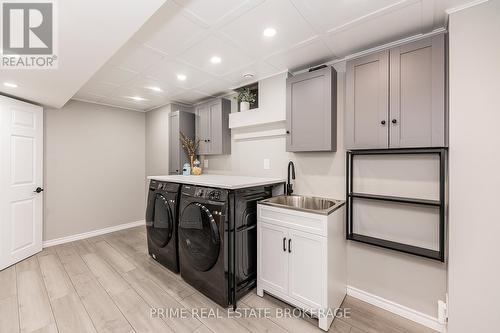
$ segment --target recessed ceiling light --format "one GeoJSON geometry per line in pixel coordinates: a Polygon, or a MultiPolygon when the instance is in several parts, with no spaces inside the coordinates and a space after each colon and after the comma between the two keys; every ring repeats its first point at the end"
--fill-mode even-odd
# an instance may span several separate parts
{"type": "Polygon", "coordinates": [[[222,60],[221,57],[217,56],[212,56],[210,60],[212,62],[210,63],[217,64],[221,63],[222,60]]]}
{"type": "Polygon", "coordinates": [[[148,87],[146,88],[156,92],[162,92],[163,90],[159,87],[153,86],[148,87]]]}
{"type": "Polygon", "coordinates": [[[131,96],[127,97],[135,101],[145,101],[146,99],[139,96],[131,96]]]}
{"type": "Polygon", "coordinates": [[[18,86],[17,84],[9,82],[4,82],[3,85],[10,88],[17,88],[18,86]]]}
{"type": "Polygon", "coordinates": [[[243,78],[248,79],[253,78],[254,76],[254,74],[250,73],[245,73],[243,76],[243,78]]]}
{"type": "Polygon", "coordinates": [[[187,76],[183,74],[178,74],[177,77],[177,79],[181,81],[185,81],[187,78],[187,76]]]}
{"type": "Polygon", "coordinates": [[[263,32],[263,35],[266,37],[271,37],[275,36],[277,31],[275,31],[277,30],[271,27],[266,28],[263,32]]]}

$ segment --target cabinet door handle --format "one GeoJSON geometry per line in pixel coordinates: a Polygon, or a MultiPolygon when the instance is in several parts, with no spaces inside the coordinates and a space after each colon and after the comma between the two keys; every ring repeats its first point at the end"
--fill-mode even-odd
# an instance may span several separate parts
{"type": "Polygon", "coordinates": [[[286,237],[284,237],[283,240],[283,251],[286,252],[286,237]]]}
{"type": "Polygon", "coordinates": [[[290,130],[289,132],[287,129],[286,134],[290,134],[290,130]]]}
{"type": "Polygon", "coordinates": [[[210,139],[207,139],[207,142],[210,142],[210,139]]]}
{"type": "Polygon", "coordinates": [[[288,242],[288,252],[291,253],[291,241],[293,240],[289,239],[288,242]]]}
{"type": "Polygon", "coordinates": [[[396,119],[392,119],[392,123],[395,124],[397,123],[397,120],[396,119]]]}
{"type": "Polygon", "coordinates": [[[384,121],[383,119],[381,122],[382,125],[385,125],[386,123],[385,119],[384,121]]]}

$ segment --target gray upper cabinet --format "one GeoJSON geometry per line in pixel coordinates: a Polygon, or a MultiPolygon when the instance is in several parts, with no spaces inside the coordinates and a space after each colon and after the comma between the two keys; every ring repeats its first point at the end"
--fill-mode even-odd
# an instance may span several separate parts
{"type": "Polygon", "coordinates": [[[190,112],[180,110],[173,105],[172,106],[172,111],[169,115],[169,174],[181,174],[183,164],[189,162],[188,158],[183,149],[180,140],[180,132],[189,137],[194,138],[195,136],[195,115],[190,112]]]}
{"type": "Polygon", "coordinates": [[[337,78],[335,70],[331,66],[318,70],[297,75],[287,79],[286,106],[287,140],[287,151],[294,152],[319,151],[336,151],[337,145],[337,110],[336,86],[337,78]]]}
{"type": "Polygon", "coordinates": [[[390,50],[390,140],[389,144],[390,148],[407,147],[442,147],[447,145],[445,126],[445,45],[444,34],[435,36],[397,47],[390,50]]]}
{"type": "Polygon", "coordinates": [[[346,62],[346,100],[345,135],[346,149],[442,147],[447,145],[445,90],[445,43],[444,34],[434,36],[346,62]]]}
{"type": "Polygon", "coordinates": [[[346,64],[346,96],[345,135],[346,147],[351,148],[387,148],[388,144],[388,109],[389,87],[389,51],[384,51],[350,61],[346,64]]]}
{"type": "Polygon", "coordinates": [[[228,99],[218,98],[199,105],[196,108],[196,138],[201,140],[198,153],[202,155],[231,154],[231,136],[229,126],[229,115],[231,112],[231,103],[228,99]]]}

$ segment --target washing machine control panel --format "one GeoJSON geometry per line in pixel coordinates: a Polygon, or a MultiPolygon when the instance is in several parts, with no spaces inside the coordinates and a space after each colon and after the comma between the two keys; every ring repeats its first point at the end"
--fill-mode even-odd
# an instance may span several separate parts
{"type": "Polygon", "coordinates": [[[194,197],[206,199],[213,201],[225,201],[227,197],[227,193],[225,191],[217,189],[205,188],[197,187],[194,192],[194,197]]]}

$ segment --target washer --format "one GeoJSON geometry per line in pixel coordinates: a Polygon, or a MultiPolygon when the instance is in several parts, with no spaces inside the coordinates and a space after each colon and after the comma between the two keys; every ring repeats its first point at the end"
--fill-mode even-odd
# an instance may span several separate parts
{"type": "Polygon", "coordinates": [[[160,263],[175,273],[179,273],[178,240],[177,230],[178,228],[178,211],[179,197],[181,184],[151,180],[149,188],[148,200],[146,214],[147,239],[148,245],[148,251],[151,256],[160,263]]]}
{"type": "Polygon", "coordinates": [[[256,285],[256,240],[257,236],[256,223],[256,204],[258,200],[264,199],[272,196],[272,186],[245,189],[229,190],[189,185],[183,185],[181,191],[179,225],[179,250],[180,272],[183,279],[212,300],[224,307],[231,305],[235,308],[239,299],[256,285]]]}

